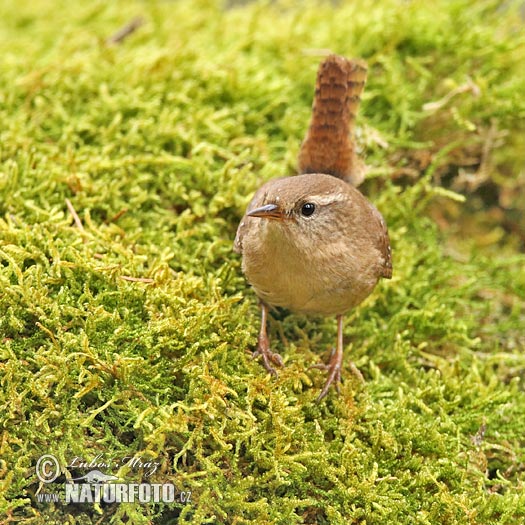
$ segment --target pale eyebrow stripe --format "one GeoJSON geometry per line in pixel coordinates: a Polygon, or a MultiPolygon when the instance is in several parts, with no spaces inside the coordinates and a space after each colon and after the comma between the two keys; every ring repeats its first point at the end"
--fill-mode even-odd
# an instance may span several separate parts
{"type": "Polygon", "coordinates": [[[321,205],[328,205],[339,201],[339,202],[344,200],[344,197],[342,193],[336,193],[334,194],[313,195],[310,197],[312,201],[321,205]]]}

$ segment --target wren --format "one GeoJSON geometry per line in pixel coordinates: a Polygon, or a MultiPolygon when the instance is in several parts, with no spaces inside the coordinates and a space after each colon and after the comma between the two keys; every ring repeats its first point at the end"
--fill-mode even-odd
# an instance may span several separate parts
{"type": "MultiPolygon", "coordinates": [[[[267,371],[276,375],[275,367],[284,365],[281,356],[271,350],[266,328],[268,307],[283,307],[297,313],[337,317],[337,337],[336,346],[328,364],[315,365],[328,371],[326,382],[317,399],[322,400],[332,384],[339,390],[343,357],[343,315],[363,301],[372,291],[381,277],[392,278],[392,257],[387,227],[381,214],[355,187],[364,178],[364,164],[358,156],[353,135],[355,119],[366,77],[366,68],[363,62],[330,54],[320,66],[317,78],[311,125],[300,149],[298,162],[300,174],[269,181],[256,192],[238,228],[233,250],[242,254],[242,270],[261,301],[262,317],[255,356],[260,356],[267,371]]],[[[360,376],[352,362],[349,367],[360,376]]]]}

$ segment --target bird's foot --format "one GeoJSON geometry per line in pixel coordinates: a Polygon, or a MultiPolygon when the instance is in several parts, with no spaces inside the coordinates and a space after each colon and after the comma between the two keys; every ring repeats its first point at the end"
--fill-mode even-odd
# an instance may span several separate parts
{"type": "Polygon", "coordinates": [[[277,372],[272,364],[280,367],[284,366],[284,362],[280,354],[271,351],[270,347],[269,338],[266,336],[259,336],[256,350],[252,354],[253,358],[261,357],[264,368],[270,373],[275,376],[277,376],[277,372]]]}
{"type": "MultiPolygon", "coordinates": [[[[339,395],[340,391],[341,376],[342,362],[342,353],[338,353],[334,348],[328,364],[321,363],[310,366],[310,368],[314,368],[324,370],[328,372],[326,381],[322,390],[316,400],[318,404],[327,394],[331,386],[333,385],[339,395]]],[[[364,383],[364,379],[361,373],[352,361],[350,364],[350,368],[353,374],[356,375],[360,382],[364,383]]]]}
{"type": "Polygon", "coordinates": [[[326,382],[324,386],[316,400],[318,404],[327,394],[332,384],[338,393],[340,393],[341,374],[342,360],[340,355],[336,352],[332,350],[332,354],[328,364],[320,363],[313,365],[309,368],[314,368],[328,371],[326,382]]]}

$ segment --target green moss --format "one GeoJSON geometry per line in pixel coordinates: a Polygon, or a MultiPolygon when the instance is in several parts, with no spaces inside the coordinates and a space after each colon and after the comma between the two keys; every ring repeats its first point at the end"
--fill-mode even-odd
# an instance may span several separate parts
{"type": "Polygon", "coordinates": [[[504,191],[510,209],[523,198],[524,39],[518,3],[442,1],[432,7],[422,2],[352,2],[335,8],[331,4],[257,3],[225,9],[211,2],[23,2],[0,6],[0,383],[0,516],[21,523],[224,523],[513,524],[525,521],[525,395],[524,391],[525,259],[516,249],[516,238],[499,227],[499,249],[479,250],[463,228],[465,213],[481,196],[468,194],[466,203],[456,203],[461,173],[484,171],[485,188],[504,191]],[[335,321],[284,315],[271,323],[272,341],[287,363],[277,379],[270,378],[246,351],[254,346],[258,324],[257,300],[241,275],[239,257],[231,252],[236,226],[252,193],[265,179],[294,172],[296,155],[308,122],[318,58],[310,50],[327,48],[347,56],[363,56],[371,65],[358,134],[371,171],[364,190],[383,212],[391,231],[395,278],[381,284],[371,298],[348,316],[345,332],[346,359],[353,359],[367,380],[360,386],[347,370],[340,397],[332,393],[319,406],[314,402],[324,377],[308,367],[328,352],[335,338],[335,321]],[[107,460],[133,456],[159,461],[161,469],[147,479],[144,470],[122,466],[110,472],[127,481],[171,482],[193,495],[189,504],[64,505],[38,502],[36,494],[52,486],[39,486],[35,468],[38,456],[52,452],[64,467],[75,455],[89,460],[101,453],[107,460]],[[146,23],[120,45],[108,45],[105,39],[137,15],[146,23]],[[446,229],[436,227],[436,207],[453,215],[446,229]],[[77,212],[84,229],[75,225],[65,199],[77,212]]]}

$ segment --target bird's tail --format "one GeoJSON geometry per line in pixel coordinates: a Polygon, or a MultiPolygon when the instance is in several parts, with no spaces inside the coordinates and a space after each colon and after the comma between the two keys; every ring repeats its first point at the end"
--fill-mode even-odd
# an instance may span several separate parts
{"type": "Polygon", "coordinates": [[[298,157],[299,173],[319,173],[330,174],[347,181],[355,186],[361,183],[364,178],[365,166],[357,154],[353,131],[356,117],[367,76],[366,64],[359,60],[351,60],[335,55],[330,55],[321,64],[318,71],[311,123],[298,157]]]}

